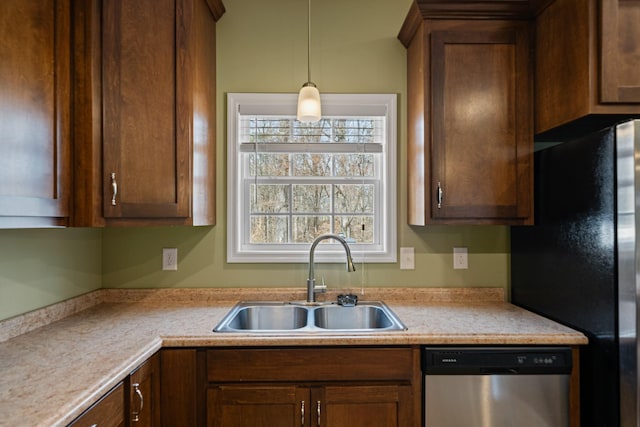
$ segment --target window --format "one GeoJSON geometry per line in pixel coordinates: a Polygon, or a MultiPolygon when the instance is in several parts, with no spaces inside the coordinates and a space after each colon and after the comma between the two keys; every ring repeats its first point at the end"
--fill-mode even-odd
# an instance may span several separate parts
{"type": "MultiPolygon", "coordinates": [[[[227,262],[307,262],[310,243],[319,235],[330,233],[342,235],[348,242],[357,262],[396,262],[396,95],[334,94],[322,95],[323,118],[318,123],[300,123],[295,118],[297,94],[247,94],[229,93],[227,99],[228,124],[227,129],[228,157],[228,225],[227,262]]],[[[336,241],[325,240],[315,259],[321,262],[344,262],[344,251],[336,241]]]]}

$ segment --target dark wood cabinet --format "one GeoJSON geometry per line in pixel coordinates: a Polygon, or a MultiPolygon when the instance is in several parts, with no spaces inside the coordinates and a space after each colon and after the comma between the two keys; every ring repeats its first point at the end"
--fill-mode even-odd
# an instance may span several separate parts
{"type": "Polygon", "coordinates": [[[123,382],[121,382],[104,396],[100,400],[87,410],[69,425],[69,427],[125,427],[125,421],[124,390],[125,387],[123,382]]]}
{"type": "Polygon", "coordinates": [[[71,0],[3,0],[0,4],[0,95],[0,227],[38,227],[67,225],[70,210],[71,172],[70,166],[71,140],[71,0]]]}
{"type": "Polygon", "coordinates": [[[156,353],[137,368],[121,382],[106,394],[69,425],[71,427],[125,427],[157,427],[161,425],[160,410],[160,355],[156,353]]]}
{"type": "Polygon", "coordinates": [[[580,120],[585,123],[603,116],[611,116],[613,120],[623,116],[640,116],[640,25],[640,2],[627,0],[556,0],[543,2],[536,18],[536,31],[535,42],[536,58],[535,133],[541,133],[580,120]]]}
{"type": "MultiPolygon", "coordinates": [[[[461,12],[436,11],[439,19],[433,19],[425,1],[417,1],[413,5],[398,36],[407,48],[408,135],[408,223],[412,225],[445,224],[531,224],[533,220],[532,201],[533,123],[530,24],[527,19],[497,19],[492,9],[472,20],[473,11],[465,10],[464,19],[456,18],[461,12]],[[442,19],[443,14],[452,13],[452,19],[442,19]]],[[[509,12],[500,10],[500,17],[509,12]]]]}
{"type": "Polygon", "coordinates": [[[420,426],[421,386],[418,348],[377,348],[212,349],[207,352],[208,387],[207,392],[207,426],[217,426],[328,425],[338,427],[363,427],[420,426]]]}
{"type": "Polygon", "coordinates": [[[160,355],[156,353],[129,375],[127,382],[128,390],[128,425],[131,427],[152,427],[161,425],[160,400],[160,355]]]}
{"type": "Polygon", "coordinates": [[[213,225],[215,221],[215,140],[216,109],[215,82],[215,24],[225,11],[220,0],[93,0],[77,2],[75,10],[76,22],[76,78],[78,86],[76,93],[76,170],[73,226],[127,225],[213,225]]]}
{"type": "Polygon", "coordinates": [[[160,351],[161,404],[161,412],[162,426],[168,427],[195,426],[205,426],[206,406],[206,349],[178,348],[165,348],[160,351]]]}
{"type": "Polygon", "coordinates": [[[328,425],[340,427],[377,426],[421,426],[421,390],[420,351],[417,347],[342,347],[196,348],[168,348],[161,350],[161,417],[163,426],[205,426],[266,427],[290,425],[328,425]]]}
{"type": "Polygon", "coordinates": [[[279,385],[275,383],[270,385],[221,385],[208,388],[208,426],[234,426],[238,427],[273,426],[305,426],[326,425],[336,427],[387,427],[416,425],[411,409],[412,387],[408,385],[365,385],[343,384],[310,387],[299,385],[279,385]]]}

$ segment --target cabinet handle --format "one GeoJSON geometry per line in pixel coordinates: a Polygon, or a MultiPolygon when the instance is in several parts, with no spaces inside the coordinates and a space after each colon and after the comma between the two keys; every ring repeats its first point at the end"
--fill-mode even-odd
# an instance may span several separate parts
{"type": "Polygon", "coordinates": [[[316,406],[317,414],[317,427],[320,427],[321,425],[321,401],[317,401],[317,408],[316,406]]]}
{"type": "Polygon", "coordinates": [[[114,206],[116,205],[116,199],[117,193],[118,187],[117,189],[116,173],[111,172],[111,176],[112,196],[111,205],[114,206]]]}
{"type": "Polygon", "coordinates": [[[133,383],[132,386],[136,395],[138,396],[139,400],[139,406],[137,412],[136,410],[132,411],[132,421],[137,423],[140,419],[140,414],[142,411],[144,404],[143,394],[142,393],[139,387],[139,383],[133,383]]]}
{"type": "Polygon", "coordinates": [[[305,421],[305,400],[301,401],[301,426],[304,427],[305,421]]]}
{"type": "Polygon", "coordinates": [[[443,198],[443,190],[441,184],[441,182],[438,182],[437,185],[437,208],[441,210],[443,198]]]}

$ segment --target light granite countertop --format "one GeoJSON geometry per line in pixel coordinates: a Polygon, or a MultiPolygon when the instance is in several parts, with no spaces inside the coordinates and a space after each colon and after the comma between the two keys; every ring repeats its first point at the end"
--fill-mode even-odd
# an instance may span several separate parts
{"type": "MultiPolygon", "coordinates": [[[[366,289],[360,300],[383,300],[407,326],[408,330],[382,333],[297,333],[277,334],[213,333],[212,329],[238,300],[302,300],[305,294],[294,289],[260,290],[102,290],[74,300],[1,322],[0,353],[0,426],[65,426],[161,347],[279,346],[344,345],[416,345],[439,344],[482,345],[580,345],[588,343],[583,334],[505,302],[501,289],[366,289]]],[[[332,298],[338,294],[336,290],[325,297],[332,298]]]]}

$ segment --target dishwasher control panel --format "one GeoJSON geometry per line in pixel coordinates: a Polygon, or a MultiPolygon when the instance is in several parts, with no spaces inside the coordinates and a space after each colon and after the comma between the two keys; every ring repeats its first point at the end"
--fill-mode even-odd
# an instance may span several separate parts
{"type": "Polygon", "coordinates": [[[423,373],[428,374],[547,374],[567,374],[571,372],[572,364],[572,350],[567,347],[425,347],[423,351],[423,373]]]}

